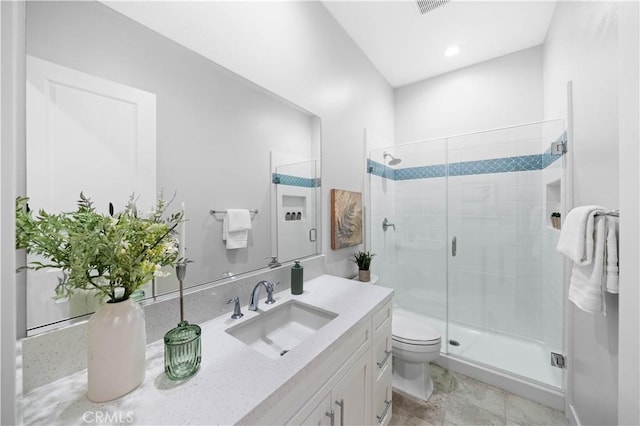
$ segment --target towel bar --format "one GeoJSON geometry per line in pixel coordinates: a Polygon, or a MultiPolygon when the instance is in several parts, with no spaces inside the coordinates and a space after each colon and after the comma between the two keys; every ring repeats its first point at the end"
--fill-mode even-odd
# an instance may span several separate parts
{"type": "MultiPolygon", "coordinates": [[[[214,215],[215,214],[226,214],[226,210],[210,210],[210,214],[214,215]]],[[[259,212],[259,210],[257,209],[252,209],[254,210],[250,210],[249,209],[250,213],[258,214],[259,212]]]]}
{"type": "Polygon", "coordinates": [[[596,216],[606,216],[619,217],[619,210],[610,210],[612,211],[604,212],[600,212],[596,213],[596,216]]]}

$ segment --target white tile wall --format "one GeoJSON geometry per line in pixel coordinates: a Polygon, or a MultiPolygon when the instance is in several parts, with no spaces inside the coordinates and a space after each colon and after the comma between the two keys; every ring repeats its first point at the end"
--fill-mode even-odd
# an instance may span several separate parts
{"type": "MultiPolygon", "coordinates": [[[[554,249],[557,231],[547,230],[546,181],[559,178],[562,163],[558,160],[545,170],[392,181],[378,177],[372,178],[372,213],[377,221],[387,217],[396,224],[396,230],[383,237],[375,224],[372,228],[372,249],[384,250],[383,283],[392,282],[396,291],[396,302],[406,308],[446,320],[448,302],[450,321],[543,342],[550,348],[562,346],[562,306],[563,294],[559,259],[554,249]],[[457,237],[457,257],[450,257],[451,238],[457,237]]],[[[433,160],[445,158],[449,163],[525,155],[539,155],[562,134],[562,121],[538,126],[525,126],[451,138],[432,142],[395,146],[393,154],[404,159],[398,168],[448,163],[433,160]],[[448,153],[442,151],[448,145],[448,153]]]]}
{"type": "Polygon", "coordinates": [[[542,171],[449,177],[449,202],[447,207],[447,183],[445,178],[418,179],[403,181],[386,181],[386,188],[382,189],[384,179],[373,176],[372,207],[373,216],[372,237],[372,250],[382,252],[378,260],[378,271],[384,284],[397,289],[396,301],[406,308],[424,312],[428,310],[428,314],[445,320],[447,299],[447,264],[449,264],[449,316],[450,320],[536,340],[545,340],[542,318],[543,312],[542,254],[543,246],[541,232],[544,221],[544,209],[542,201],[542,171]],[[376,225],[384,216],[396,224],[396,231],[389,229],[385,235],[376,225]],[[450,238],[455,235],[458,240],[458,254],[454,259],[449,256],[450,238]],[[390,244],[395,244],[395,252],[390,244]]]}

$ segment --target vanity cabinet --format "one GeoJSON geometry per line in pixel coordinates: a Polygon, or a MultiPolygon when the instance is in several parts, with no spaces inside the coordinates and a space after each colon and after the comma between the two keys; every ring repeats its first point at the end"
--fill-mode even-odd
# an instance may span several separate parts
{"type": "Polygon", "coordinates": [[[232,326],[240,323],[224,314],[202,324],[202,364],[198,373],[188,380],[169,386],[158,378],[164,378],[163,361],[164,341],[160,339],[148,345],[145,383],[132,392],[116,400],[103,403],[93,403],[86,398],[86,371],[80,371],[31,390],[22,400],[24,424],[85,424],[85,413],[117,413],[131,409],[135,416],[132,425],[171,424],[295,425],[308,424],[335,426],[340,424],[386,426],[391,416],[391,305],[394,290],[328,275],[322,275],[306,282],[304,294],[295,296],[286,291],[275,294],[276,307],[266,306],[259,312],[246,311],[244,320],[263,324],[268,311],[292,302],[308,305],[335,315],[331,320],[282,356],[275,359],[268,357],[230,333],[232,326]]]}
{"type": "Polygon", "coordinates": [[[371,391],[370,380],[370,373],[371,363],[367,352],[365,353],[330,392],[325,396],[315,409],[299,423],[303,425],[364,425],[371,424],[370,417],[370,395],[371,391]]]}
{"type": "Polygon", "coordinates": [[[338,351],[348,351],[351,355],[347,361],[341,364],[335,373],[303,407],[285,423],[292,425],[360,425],[387,425],[391,417],[392,378],[391,373],[391,316],[392,304],[389,302],[374,313],[366,327],[356,332],[353,336],[362,336],[358,339],[349,339],[357,344],[346,342],[338,351]]]}

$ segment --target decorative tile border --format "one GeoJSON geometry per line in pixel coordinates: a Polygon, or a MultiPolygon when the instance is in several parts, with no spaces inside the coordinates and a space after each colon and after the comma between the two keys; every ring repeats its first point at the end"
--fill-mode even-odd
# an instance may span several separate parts
{"type": "Polygon", "coordinates": [[[455,176],[469,175],[510,172],[538,170],[542,169],[542,155],[528,155],[526,156],[519,156],[484,160],[454,163],[449,165],[449,176],[455,176]]]}
{"type": "MultiPolygon", "coordinates": [[[[539,155],[532,155],[508,157],[455,163],[395,169],[369,159],[367,161],[367,169],[368,173],[392,180],[406,180],[453,176],[457,176],[513,172],[539,170],[544,169],[557,160],[563,155],[552,155],[549,149],[539,155]]],[[[558,139],[566,142],[566,131],[558,139]]]]}
{"type": "Polygon", "coordinates": [[[444,177],[447,173],[447,169],[446,165],[431,165],[433,166],[412,167],[408,168],[396,169],[394,175],[394,180],[403,180],[420,179],[427,178],[444,177]]]}
{"type": "Polygon", "coordinates": [[[272,173],[272,183],[276,184],[292,186],[305,187],[312,188],[321,186],[321,178],[306,178],[289,175],[274,173],[272,173]]]}

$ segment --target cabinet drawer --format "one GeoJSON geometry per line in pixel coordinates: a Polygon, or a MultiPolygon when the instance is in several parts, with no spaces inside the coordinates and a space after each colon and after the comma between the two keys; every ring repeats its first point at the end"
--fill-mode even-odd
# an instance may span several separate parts
{"type": "Polygon", "coordinates": [[[374,374],[374,380],[377,380],[387,369],[391,369],[392,359],[392,344],[391,323],[391,319],[389,319],[383,323],[374,334],[374,338],[372,350],[373,356],[373,361],[372,370],[374,374]]]}
{"type": "Polygon", "coordinates": [[[392,416],[392,369],[389,362],[389,367],[385,369],[383,373],[374,384],[373,395],[373,409],[372,424],[387,426],[392,416]]]}
{"type": "Polygon", "coordinates": [[[390,301],[381,308],[374,314],[372,324],[374,333],[381,327],[386,320],[391,320],[392,312],[392,302],[390,301]]]}

